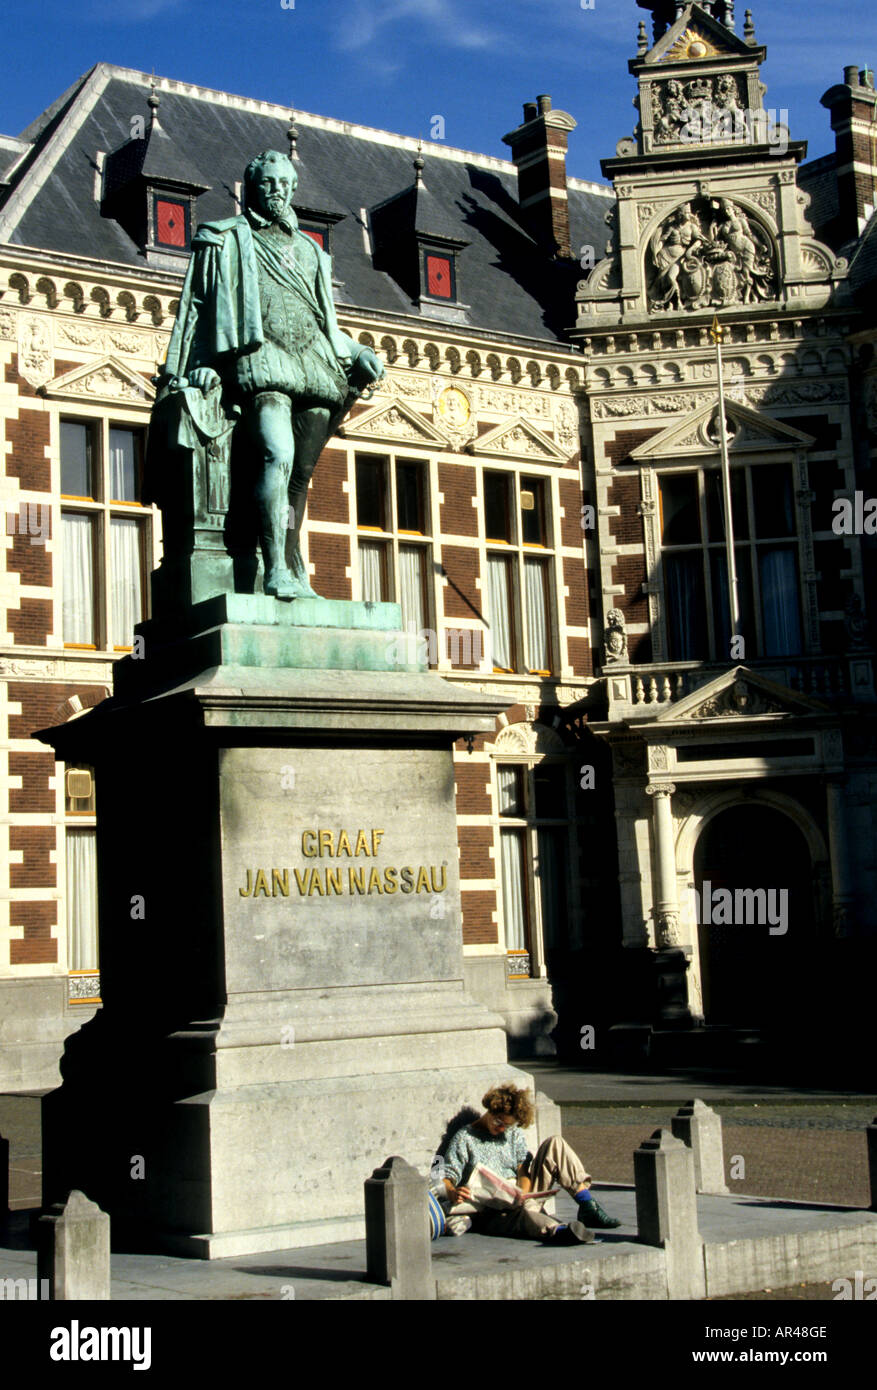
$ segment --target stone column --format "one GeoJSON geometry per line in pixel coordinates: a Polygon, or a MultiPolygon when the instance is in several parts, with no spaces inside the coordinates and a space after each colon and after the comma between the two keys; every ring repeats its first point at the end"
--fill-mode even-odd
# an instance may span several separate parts
{"type": "Polygon", "coordinates": [[[371,1282],[390,1285],[394,1300],[436,1300],[436,1284],[431,1272],[431,1246],[429,1229],[426,1180],[405,1160],[397,1156],[389,1158],[364,1184],[365,1200],[367,1275],[371,1282]]]}
{"type": "Polygon", "coordinates": [[[831,778],[826,781],[826,790],[832,882],[832,900],[834,935],[844,937],[852,934],[851,912],[854,896],[850,870],[847,827],[845,823],[844,784],[840,778],[831,778]]]}
{"type": "Polygon", "coordinates": [[[671,798],[676,789],[674,783],[651,784],[646,787],[646,794],[653,798],[653,822],[655,841],[656,876],[652,896],[655,923],[656,943],[657,947],[675,947],[679,945],[679,910],[677,896],[675,850],[671,798]]]}
{"type": "Polygon", "coordinates": [[[693,1155],[683,1142],[665,1129],[659,1129],[634,1152],[638,1237],[642,1243],[661,1247],[665,1250],[668,1299],[699,1299],[705,1296],[705,1276],[702,1241],[698,1230],[693,1155]]]}

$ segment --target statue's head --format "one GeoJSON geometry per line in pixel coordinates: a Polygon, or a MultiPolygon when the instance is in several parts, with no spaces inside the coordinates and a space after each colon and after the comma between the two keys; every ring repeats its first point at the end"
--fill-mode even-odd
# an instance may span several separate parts
{"type": "Polygon", "coordinates": [[[298,176],[294,165],[287,155],[278,151],[270,150],[258,154],[248,165],[245,172],[245,205],[253,208],[263,216],[275,220],[288,209],[298,183],[298,176]]]}

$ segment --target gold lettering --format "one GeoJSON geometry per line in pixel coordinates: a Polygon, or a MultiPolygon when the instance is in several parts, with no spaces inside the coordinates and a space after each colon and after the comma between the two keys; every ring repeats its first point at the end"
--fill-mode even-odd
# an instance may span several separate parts
{"type": "Polygon", "coordinates": [[[318,834],[319,842],[319,851],[321,858],[325,852],[328,857],[334,857],[334,837],[332,831],[328,830],[320,830],[318,834]]]}
{"type": "Polygon", "coordinates": [[[289,896],[289,879],[288,868],[281,871],[274,869],[272,871],[272,896],[280,895],[289,896]]]}
{"type": "Polygon", "coordinates": [[[405,866],[400,870],[401,882],[401,891],[406,894],[411,894],[414,890],[414,869],[410,866],[405,866]]]}
{"type": "Polygon", "coordinates": [[[311,882],[308,891],[308,896],[311,896],[316,891],[319,896],[324,896],[324,887],[320,877],[319,871],[315,869],[312,872],[311,882]]]}
{"type": "Polygon", "coordinates": [[[355,888],[358,893],[362,894],[366,893],[365,878],[365,868],[357,868],[349,867],[348,872],[349,893],[353,893],[355,888]]]}
{"type": "Polygon", "coordinates": [[[316,872],[313,868],[309,868],[304,871],[304,878],[302,872],[295,868],[293,872],[301,896],[309,895],[309,887],[311,878],[316,872]]]}
{"type": "Polygon", "coordinates": [[[430,866],[430,876],[432,884],[432,892],[437,893],[446,890],[446,866],[442,865],[440,872],[440,882],[436,882],[437,875],[440,871],[430,866]]]}
{"type": "Polygon", "coordinates": [[[398,888],[397,879],[397,869],[393,867],[387,867],[384,872],[384,891],[388,894],[392,894],[396,892],[398,888]]]}
{"type": "Polygon", "coordinates": [[[252,888],[251,880],[252,876],[251,870],[247,869],[246,872],[246,889],[242,888],[239,891],[240,896],[246,897],[251,896],[252,888]]]}
{"type": "Polygon", "coordinates": [[[302,835],[302,853],[307,857],[315,857],[317,853],[316,848],[308,848],[306,842],[315,840],[315,832],[311,830],[305,830],[302,835]]]}
{"type": "Polygon", "coordinates": [[[428,873],[425,867],[421,866],[418,871],[415,892],[419,893],[422,891],[430,892],[430,882],[428,873]]]}
{"type": "Polygon", "coordinates": [[[257,871],[252,897],[258,896],[261,892],[265,896],[273,896],[269,887],[267,878],[262,868],[257,871]]]}
{"type": "Polygon", "coordinates": [[[377,855],[379,844],[385,833],[384,829],[372,829],[372,852],[373,856],[377,855]]]}
{"type": "Polygon", "coordinates": [[[337,852],[338,858],[343,851],[350,858],[353,853],[346,830],[342,829],[339,833],[337,852]]]}
{"type": "Polygon", "coordinates": [[[383,894],[383,889],[380,872],[376,867],[373,867],[370,873],[368,891],[370,895],[375,889],[378,893],[383,894]]]}
{"type": "Polygon", "coordinates": [[[334,893],[340,895],[343,893],[342,879],[342,868],[327,868],[325,872],[327,896],[329,893],[330,885],[334,893]]]}
{"type": "Polygon", "coordinates": [[[357,856],[362,853],[368,856],[370,852],[368,846],[365,831],[361,829],[357,832],[356,848],[355,846],[354,855],[357,856]]]}

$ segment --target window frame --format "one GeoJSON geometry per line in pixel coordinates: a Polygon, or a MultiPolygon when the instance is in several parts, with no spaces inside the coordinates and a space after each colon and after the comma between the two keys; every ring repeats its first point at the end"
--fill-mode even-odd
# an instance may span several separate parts
{"type": "MultiPolygon", "coordinates": [[[[742,474],[748,534],[741,540],[735,531],[735,554],[738,576],[742,575],[744,562],[751,596],[754,651],[747,650],[747,660],[786,660],[804,656],[809,652],[803,558],[806,538],[801,510],[796,504],[795,460],[770,454],[759,459],[739,458],[731,461],[731,482],[742,474]],[[775,655],[764,655],[764,636],[765,622],[761,591],[760,558],[767,550],[790,549],[795,555],[797,610],[800,633],[800,652],[775,655]],[[792,531],[782,538],[758,535],[755,496],[757,469],[784,467],[789,482],[792,512],[792,531]]],[[[656,540],[661,569],[664,639],[669,661],[700,660],[714,664],[732,660],[731,656],[719,650],[721,620],[712,601],[713,590],[712,555],[726,555],[725,537],[713,541],[710,537],[707,479],[713,477],[721,478],[720,463],[691,459],[654,467],[656,502],[656,540]],[[683,553],[700,554],[708,650],[700,657],[688,658],[670,656],[673,635],[668,600],[668,571],[663,557],[683,553]],[[663,479],[686,475],[696,477],[700,540],[666,545],[663,539],[663,479]]]]}
{"type": "Polygon", "coordinates": [[[112,546],[112,520],[117,519],[136,519],[138,523],[138,546],[142,602],[140,622],[150,617],[150,573],[157,563],[155,553],[158,527],[155,507],[136,500],[115,499],[111,497],[110,432],[116,430],[130,432],[138,438],[138,489],[142,489],[147,427],[141,416],[132,420],[119,411],[97,416],[65,402],[57,416],[58,491],[57,496],[58,517],[57,536],[63,536],[61,521],[66,514],[88,515],[93,521],[93,603],[94,643],[76,643],[63,641],[63,557],[59,568],[57,629],[61,634],[63,649],[107,655],[123,654],[133,650],[133,640],[127,645],[112,644],[110,640],[113,618],[111,610],[112,546]],[[61,492],[62,462],[61,425],[67,423],[83,426],[90,430],[91,461],[93,496],[85,497],[61,492]]]}
{"type": "Polygon", "coordinates": [[[509,951],[506,911],[503,892],[501,836],[503,832],[523,833],[525,849],[523,860],[525,881],[524,888],[525,928],[530,966],[528,975],[506,973],[509,982],[549,978],[542,898],[540,891],[539,829],[552,829],[564,832],[563,883],[568,927],[577,914],[575,886],[571,872],[577,847],[577,823],[573,777],[573,761],[567,753],[515,753],[491,753],[491,789],[494,811],[492,818],[495,838],[494,854],[497,871],[498,918],[502,945],[506,961],[517,952],[509,951]],[[535,769],[544,765],[560,766],[564,771],[565,815],[556,817],[538,816],[536,808],[535,769]],[[500,767],[522,768],[523,807],[520,815],[500,812],[500,792],[498,771],[500,767]]]}
{"type": "MultiPolygon", "coordinates": [[[[424,629],[436,631],[435,615],[436,609],[433,576],[433,559],[435,543],[434,522],[431,505],[432,483],[432,461],[394,450],[368,450],[357,447],[352,454],[353,480],[353,529],[356,546],[356,577],[355,586],[359,601],[364,601],[362,595],[362,569],[360,559],[360,541],[371,541],[382,545],[384,576],[387,598],[383,601],[401,603],[400,550],[411,547],[420,549],[423,555],[422,570],[424,629]],[[382,491],[385,528],[359,524],[357,486],[357,466],[360,459],[380,463],[382,467],[382,491]],[[399,464],[416,466],[419,471],[421,519],[425,530],[419,531],[399,527],[398,470],[399,464]]],[[[432,659],[434,653],[430,650],[430,666],[437,664],[432,659]]]]}
{"type": "MultiPolygon", "coordinates": [[[[483,538],[486,566],[492,554],[512,556],[511,602],[510,621],[512,668],[493,666],[493,674],[522,676],[543,679],[560,675],[560,645],[557,632],[557,616],[558,608],[556,578],[557,544],[557,525],[553,503],[552,475],[529,472],[527,466],[500,468],[485,462],[480,469],[479,500],[483,523],[483,538]],[[546,633],[550,665],[546,668],[531,667],[526,659],[530,640],[526,615],[526,563],[527,558],[540,560],[543,566],[545,591],[546,633]],[[486,491],[488,476],[500,476],[506,480],[506,500],[509,540],[488,537],[486,491]],[[533,490],[525,484],[538,484],[543,542],[525,542],[520,493],[533,490]]],[[[487,572],[486,568],[483,588],[488,626],[490,622],[487,572]]]]}

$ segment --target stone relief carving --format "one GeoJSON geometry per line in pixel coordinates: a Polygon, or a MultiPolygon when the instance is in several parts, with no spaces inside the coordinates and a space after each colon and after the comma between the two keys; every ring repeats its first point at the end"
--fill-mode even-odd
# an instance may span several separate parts
{"type": "Polygon", "coordinates": [[[0,338],[5,339],[11,339],[16,337],[16,324],[15,315],[9,310],[0,309],[0,338]]]}
{"type": "Polygon", "coordinates": [[[434,399],[435,391],[432,379],[426,375],[399,371],[391,367],[388,373],[384,388],[388,395],[394,395],[413,400],[424,401],[430,401],[434,399]]]}
{"type": "Polygon", "coordinates": [[[607,664],[615,662],[628,662],[628,643],[624,616],[620,609],[612,607],[607,614],[604,638],[604,660],[607,664]]]}
{"type": "Polygon", "coordinates": [[[572,403],[567,402],[560,405],[557,409],[555,417],[555,431],[558,441],[565,450],[571,453],[579,447],[579,424],[577,410],[572,403]]]}
{"type": "Polygon", "coordinates": [[[479,385],[477,389],[477,408],[504,414],[523,414],[528,416],[547,419],[551,412],[551,402],[549,397],[537,392],[528,393],[490,385],[479,385]]]}
{"type": "Polygon", "coordinates": [[[651,239],[646,258],[650,278],[648,292],[650,307],[654,309],[700,309],[769,300],[776,297],[776,280],[773,248],[767,234],[729,198],[700,198],[677,208],[664,220],[651,239]]]}
{"type": "Polygon", "coordinates": [[[519,723],[509,725],[500,732],[493,743],[493,752],[520,752],[530,754],[545,754],[565,751],[565,746],[561,736],[547,726],[537,723],[519,723]]]}
{"type": "Polygon", "coordinates": [[[669,765],[668,758],[668,751],[666,747],[660,745],[650,746],[647,751],[649,772],[656,771],[666,771],[669,765]]]}
{"type": "Polygon", "coordinates": [[[738,680],[717,694],[709,698],[689,713],[687,717],[693,719],[701,719],[732,716],[747,716],[775,713],[788,713],[785,707],[749,685],[746,681],[738,680]]]}
{"type": "MultiPolygon", "coordinates": [[[[715,399],[715,393],[701,393],[656,396],[623,396],[601,399],[592,397],[589,402],[592,418],[644,416],[655,414],[690,412],[715,399]]],[[[821,381],[812,381],[799,384],[750,386],[735,393],[735,399],[754,408],[764,405],[821,402],[841,402],[846,400],[846,389],[843,384],[821,381]]]]}
{"type": "MultiPolygon", "coordinates": [[[[446,385],[437,391],[433,405],[434,417],[437,424],[447,433],[452,450],[459,451],[476,433],[477,427],[470,394],[459,385],[446,385]]],[[[441,386],[441,378],[433,378],[433,384],[441,386]]]]}
{"type": "Polygon", "coordinates": [[[50,326],[43,318],[19,316],[17,345],[19,373],[31,386],[38,387],[50,380],[53,374],[53,361],[50,326]]]}
{"type": "Polygon", "coordinates": [[[652,99],[654,118],[654,141],[658,146],[682,142],[698,144],[736,136],[745,131],[744,114],[746,96],[739,78],[727,73],[714,78],[699,76],[688,82],[672,79],[653,88],[652,99]]]}
{"type": "MultiPolygon", "coordinates": [[[[112,350],[142,354],[148,353],[151,341],[155,341],[150,335],[131,330],[121,329],[81,322],[66,322],[60,319],[55,325],[56,340],[76,346],[93,348],[108,352],[112,350]]],[[[165,346],[169,339],[165,334],[165,346]]]]}

